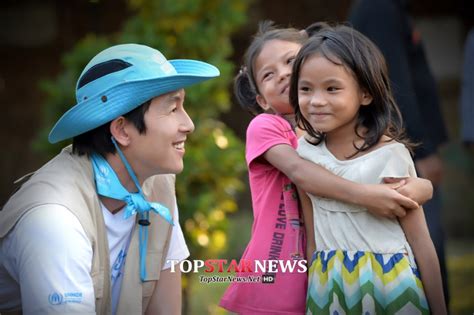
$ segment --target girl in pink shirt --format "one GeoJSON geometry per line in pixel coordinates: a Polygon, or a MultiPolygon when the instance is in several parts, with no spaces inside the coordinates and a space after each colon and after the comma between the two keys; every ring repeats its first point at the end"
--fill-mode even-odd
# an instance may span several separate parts
{"type": "MultiPolygon", "coordinates": [[[[219,305],[230,311],[242,314],[304,314],[307,282],[305,254],[314,252],[314,239],[307,240],[295,184],[303,190],[312,194],[364,206],[374,214],[387,217],[404,216],[407,209],[414,209],[431,197],[432,187],[430,182],[422,179],[415,179],[389,185],[366,185],[354,183],[332,174],[322,167],[301,158],[295,150],[297,145],[293,109],[289,102],[289,86],[294,58],[307,38],[307,33],[294,29],[275,29],[270,21],[260,24],[260,31],[254,38],[245,55],[245,65],[236,77],[234,89],[237,100],[243,107],[256,116],[249,125],[247,130],[246,153],[254,219],[251,239],[241,259],[251,262],[250,266],[255,267],[255,261],[263,263],[267,260],[267,270],[247,270],[238,274],[239,277],[260,276],[260,281],[248,283],[235,281],[228,287],[219,305]],[[268,261],[277,261],[275,269],[269,268],[268,261]]],[[[313,236],[312,224],[308,224],[306,233],[313,236]]]]}

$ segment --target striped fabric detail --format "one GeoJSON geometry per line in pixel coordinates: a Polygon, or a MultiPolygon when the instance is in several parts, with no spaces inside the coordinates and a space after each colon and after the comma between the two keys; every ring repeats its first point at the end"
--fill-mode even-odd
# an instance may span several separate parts
{"type": "Polygon", "coordinates": [[[307,314],[328,314],[332,315],[355,314],[359,315],[392,314],[429,314],[429,309],[418,272],[415,266],[411,266],[407,255],[402,253],[392,254],[375,254],[370,252],[356,251],[329,250],[315,252],[309,273],[307,300],[307,314]]]}

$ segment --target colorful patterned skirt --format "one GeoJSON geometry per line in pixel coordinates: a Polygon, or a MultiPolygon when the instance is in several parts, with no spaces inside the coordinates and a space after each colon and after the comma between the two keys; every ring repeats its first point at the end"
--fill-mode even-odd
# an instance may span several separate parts
{"type": "Polygon", "coordinates": [[[334,250],[315,251],[309,272],[306,314],[325,314],[336,315],[351,314],[364,315],[387,314],[430,314],[429,309],[418,271],[415,266],[411,264],[407,255],[402,253],[392,254],[375,254],[370,252],[334,250]]]}

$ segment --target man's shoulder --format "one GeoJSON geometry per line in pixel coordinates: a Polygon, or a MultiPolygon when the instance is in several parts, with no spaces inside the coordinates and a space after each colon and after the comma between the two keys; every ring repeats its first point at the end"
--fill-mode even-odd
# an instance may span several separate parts
{"type": "Polygon", "coordinates": [[[42,166],[36,171],[24,176],[26,180],[23,181],[23,186],[27,186],[24,184],[33,184],[48,187],[52,183],[59,183],[67,187],[70,185],[77,185],[81,180],[85,180],[89,183],[93,181],[93,176],[92,167],[89,158],[86,156],[80,156],[72,152],[70,146],[68,146],[42,166]]]}
{"type": "Polygon", "coordinates": [[[63,151],[48,162],[39,169],[26,177],[17,191],[10,198],[5,206],[7,209],[10,203],[19,204],[24,204],[25,202],[29,204],[62,203],[57,201],[63,201],[67,203],[69,199],[77,195],[84,194],[91,195],[95,190],[92,168],[87,157],[80,157],[63,151]]]}
{"type": "Polygon", "coordinates": [[[83,218],[88,218],[89,214],[83,215],[83,209],[93,208],[98,205],[96,195],[91,165],[86,157],[79,157],[64,150],[38,170],[27,180],[21,186],[10,198],[4,206],[0,214],[0,237],[3,237],[16,223],[22,216],[30,211],[37,206],[46,205],[61,205],[83,218]]]}

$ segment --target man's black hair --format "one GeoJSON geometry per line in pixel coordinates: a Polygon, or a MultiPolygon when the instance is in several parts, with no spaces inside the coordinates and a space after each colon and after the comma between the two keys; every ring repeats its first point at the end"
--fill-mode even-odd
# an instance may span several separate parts
{"type": "MultiPolygon", "coordinates": [[[[105,157],[108,154],[113,154],[117,151],[111,140],[112,135],[110,131],[110,127],[111,121],[94,129],[77,136],[73,138],[73,153],[80,155],[78,156],[85,155],[89,156],[93,153],[99,154],[105,157]]],[[[140,134],[146,134],[146,127],[144,119],[145,114],[149,108],[151,101],[151,99],[133,110],[123,115],[124,118],[132,123],[137,129],[140,134]]]]}

